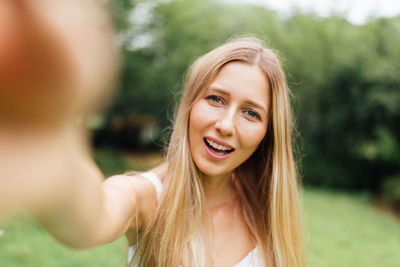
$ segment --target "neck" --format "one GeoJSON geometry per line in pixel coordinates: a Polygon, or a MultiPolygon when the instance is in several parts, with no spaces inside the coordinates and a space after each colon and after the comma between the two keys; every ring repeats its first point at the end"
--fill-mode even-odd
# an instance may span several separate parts
{"type": "Polygon", "coordinates": [[[222,205],[231,204],[237,197],[237,193],[233,181],[232,173],[228,173],[230,174],[226,174],[215,176],[211,176],[203,175],[202,179],[203,183],[203,187],[205,195],[206,201],[206,206],[209,208],[217,207],[222,205]]]}

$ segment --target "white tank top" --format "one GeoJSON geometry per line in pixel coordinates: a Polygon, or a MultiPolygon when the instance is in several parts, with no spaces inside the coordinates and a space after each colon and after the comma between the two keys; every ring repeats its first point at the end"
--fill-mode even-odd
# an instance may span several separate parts
{"type": "MultiPolygon", "coordinates": [[[[248,254],[238,263],[233,266],[235,267],[265,267],[260,253],[257,247],[254,249],[248,254]]],[[[163,190],[163,185],[161,181],[158,176],[151,172],[146,172],[141,174],[142,178],[143,177],[152,183],[155,188],[157,196],[157,201],[159,201],[161,194],[163,190]]],[[[137,247],[137,245],[133,245],[129,247],[128,252],[128,264],[130,263],[133,257],[137,247]]],[[[132,267],[137,267],[137,263],[132,263],[134,264],[130,266],[132,267]]]]}

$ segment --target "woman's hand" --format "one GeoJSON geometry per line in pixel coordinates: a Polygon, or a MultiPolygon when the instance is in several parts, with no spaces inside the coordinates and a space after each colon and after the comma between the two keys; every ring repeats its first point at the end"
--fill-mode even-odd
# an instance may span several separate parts
{"type": "Polygon", "coordinates": [[[19,206],[30,209],[46,208],[76,196],[78,183],[81,187],[90,180],[100,187],[102,175],[90,159],[85,126],[83,119],[100,105],[111,90],[117,73],[118,59],[111,20],[105,6],[94,0],[0,0],[0,212],[19,206]]]}
{"type": "Polygon", "coordinates": [[[113,37],[113,30],[109,15],[105,9],[97,0],[1,0],[0,5],[0,122],[4,128],[4,123],[42,124],[48,126],[52,124],[59,124],[69,120],[75,120],[77,116],[90,112],[97,107],[109,92],[115,79],[117,71],[117,51],[113,37]]]}
{"type": "Polygon", "coordinates": [[[124,234],[132,226],[137,227],[142,223],[141,214],[145,214],[154,201],[148,192],[152,192],[152,186],[147,180],[126,176],[117,176],[103,181],[103,175],[90,157],[84,118],[98,107],[109,93],[116,76],[118,56],[114,44],[110,19],[103,6],[94,0],[0,0],[0,217],[19,208],[25,209],[34,214],[51,234],[65,244],[78,248],[84,248],[112,241],[124,234]]]}

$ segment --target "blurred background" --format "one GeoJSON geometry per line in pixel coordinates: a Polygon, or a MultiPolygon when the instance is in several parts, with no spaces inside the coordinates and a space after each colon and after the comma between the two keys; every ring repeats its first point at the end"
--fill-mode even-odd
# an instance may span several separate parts
{"type": "MultiPolygon", "coordinates": [[[[117,90],[104,113],[95,116],[89,121],[93,133],[94,157],[107,176],[132,170],[145,170],[159,163],[169,133],[168,129],[176,104],[179,100],[185,70],[197,58],[235,35],[252,34],[265,40],[270,47],[277,50],[281,56],[293,96],[292,100],[297,128],[295,143],[296,154],[304,190],[304,208],[309,266],[400,266],[400,6],[400,2],[387,0],[342,1],[326,0],[321,1],[203,0],[108,0],[118,30],[117,41],[122,49],[122,66],[117,90]]],[[[32,218],[24,217],[0,230],[0,266],[124,266],[126,241],[120,240],[104,247],[82,252],[73,251],[59,244],[46,234],[32,218]]]]}

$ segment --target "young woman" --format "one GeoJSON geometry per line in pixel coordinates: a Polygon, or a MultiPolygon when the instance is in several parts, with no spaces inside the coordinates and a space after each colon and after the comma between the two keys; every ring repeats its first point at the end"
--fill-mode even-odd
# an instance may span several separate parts
{"type": "MultiPolygon", "coordinates": [[[[129,266],[152,266],[219,266],[252,267],[265,266],[288,267],[305,266],[299,199],[291,136],[292,122],[288,88],[280,62],[273,51],[263,46],[260,40],[253,38],[240,38],[228,42],[198,59],[189,69],[182,99],[176,114],[171,138],[163,164],[145,173],[118,175],[103,181],[103,176],[88,155],[81,128],[71,114],[82,113],[82,108],[75,108],[73,113],[50,106],[53,116],[47,119],[48,110],[38,106],[18,105],[22,100],[2,109],[0,119],[3,123],[12,113],[19,118],[40,118],[39,122],[29,123],[20,119],[18,126],[0,126],[0,158],[2,175],[0,181],[0,213],[18,207],[26,208],[39,218],[48,231],[62,242],[73,247],[85,248],[110,242],[125,234],[129,241],[129,266]],[[53,120],[66,113],[63,120],[53,120]]],[[[83,66],[79,65],[78,57],[69,57],[68,70],[75,70],[74,66],[80,66],[79,73],[66,73],[66,69],[60,69],[60,75],[51,80],[53,89],[68,82],[76,87],[78,92],[87,92],[89,87],[95,91],[100,85],[95,65],[83,66]]],[[[11,89],[34,86],[37,79],[28,84],[11,87],[9,81],[5,84],[11,89]]],[[[49,41],[49,46],[58,52],[60,42],[49,41]]],[[[92,105],[89,97],[84,97],[82,102],[92,105]]],[[[102,47],[103,51],[111,53],[112,49],[102,47]]],[[[96,61],[87,57],[88,63],[96,61]]],[[[51,72],[55,68],[45,68],[51,72]]]]}
{"type": "Polygon", "coordinates": [[[241,38],[229,42],[199,58],[189,69],[182,99],[173,124],[173,130],[164,165],[146,173],[137,175],[134,179],[146,178],[153,183],[157,193],[144,194],[154,208],[144,210],[131,228],[136,230],[134,237],[130,237],[132,266],[206,266],[304,266],[304,258],[298,190],[295,165],[293,159],[291,137],[291,112],[286,81],[279,60],[273,51],[262,46],[261,41],[254,38],[241,38]]]}

